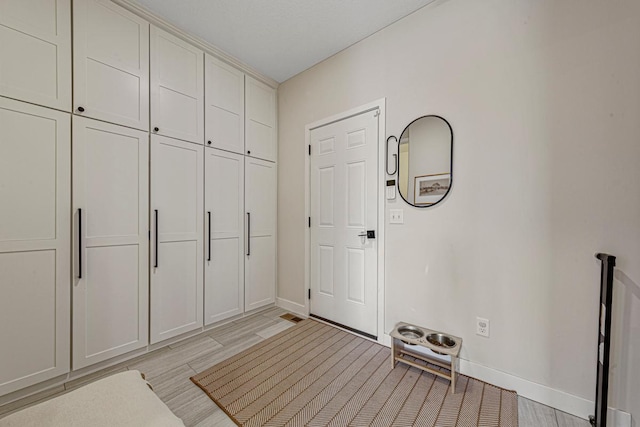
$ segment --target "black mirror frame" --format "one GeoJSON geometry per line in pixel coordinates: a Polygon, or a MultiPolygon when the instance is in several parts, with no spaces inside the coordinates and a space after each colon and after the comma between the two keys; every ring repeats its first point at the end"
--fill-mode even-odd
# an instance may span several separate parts
{"type": "Polygon", "coordinates": [[[413,120],[405,127],[397,140],[398,146],[398,153],[399,151],[399,144],[405,131],[415,122],[421,119],[432,117],[441,119],[446,123],[450,131],[451,137],[450,166],[450,183],[449,188],[440,200],[432,204],[424,206],[416,205],[411,203],[406,199],[405,199],[400,190],[399,184],[400,168],[401,163],[397,155],[397,163],[396,170],[398,177],[396,180],[397,191],[401,198],[410,206],[418,208],[430,208],[437,205],[447,198],[453,186],[454,177],[453,170],[453,158],[454,136],[452,128],[449,122],[441,116],[437,115],[424,115],[413,120]]]}

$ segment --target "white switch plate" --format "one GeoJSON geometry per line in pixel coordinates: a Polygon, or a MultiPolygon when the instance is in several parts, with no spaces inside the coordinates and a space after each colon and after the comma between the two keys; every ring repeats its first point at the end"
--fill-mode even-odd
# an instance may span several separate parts
{"type": "Polygon", "coordinates": [[[390,224],[402,224],[404,223],[403,216],[403,210],[401,209],[390,209],[390,224]]]}

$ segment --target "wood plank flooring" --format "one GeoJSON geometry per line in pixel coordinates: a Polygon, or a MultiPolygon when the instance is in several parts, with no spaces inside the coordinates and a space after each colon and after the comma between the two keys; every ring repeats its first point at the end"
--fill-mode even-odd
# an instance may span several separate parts
{"type": "MultiPolygon", "coordinates": [[[[189,427],[236,426],[223,411],[196,386],[188,378],[241,351],[294,325],[294,323],[279,318],[287,311],[274,307],[248,317],[240,319],[188,339],[151,353],[70,382],[52,389],[0,407],[0,418],[18,410],[66,393],[88,383],[109,375],[129,369],[136,369],[144,373],[158,396],[189,427]]],[[[519,427],[590,427],[589,422],[519,396],[519,427]]]]}

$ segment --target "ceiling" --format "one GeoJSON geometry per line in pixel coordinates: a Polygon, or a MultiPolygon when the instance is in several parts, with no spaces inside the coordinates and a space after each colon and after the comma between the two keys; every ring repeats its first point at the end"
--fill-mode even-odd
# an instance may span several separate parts
{"type": "Polygon", "coordinates": [[[132,0],[136,3],[180,28],[214,45],[265,75],[277,81],[282,82],[426,5],[434,0],[132,0]]]}

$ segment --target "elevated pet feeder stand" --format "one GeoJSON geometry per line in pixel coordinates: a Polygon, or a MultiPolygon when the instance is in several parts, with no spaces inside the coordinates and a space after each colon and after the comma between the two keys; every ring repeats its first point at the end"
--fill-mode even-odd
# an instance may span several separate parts
{"type": "Polygon", "coordinates": [[[455,367],[462,344],[462,339],[451,335],[402,322],[397,324],[390,334],[392,339],[391,350],[391,360],[393,369],[398,361],[451,381],[451,393],[455,393],[456,373],[455,367]],[[450,356],[450,365],[441,360],[411,350],[407,345],[417,345],[429,349],[435,353],[450,356]],[[426,363],[438,366],[448,370],[448,373],[432,368],[427,365],[420,364],[408,359],[407,356],[417,359],[426,363]]]}

